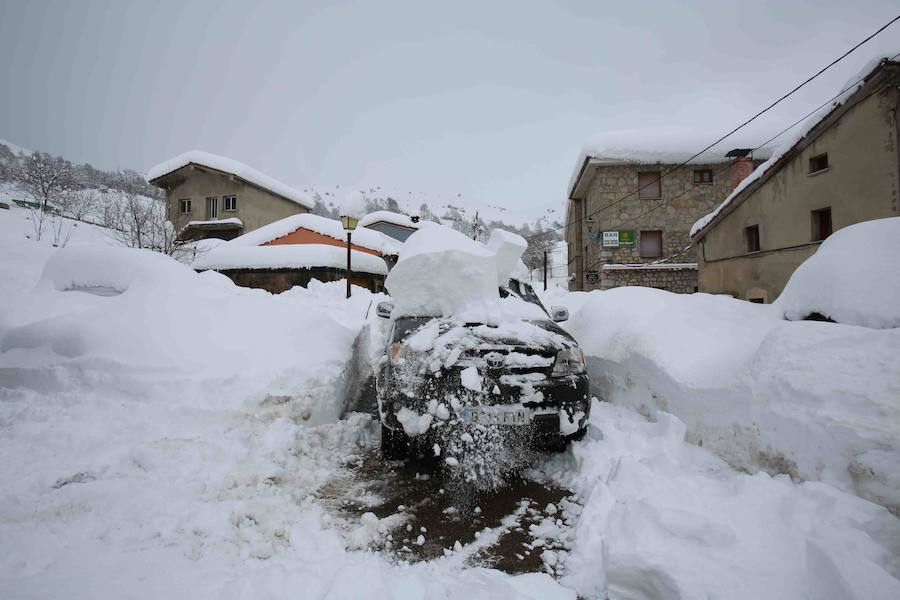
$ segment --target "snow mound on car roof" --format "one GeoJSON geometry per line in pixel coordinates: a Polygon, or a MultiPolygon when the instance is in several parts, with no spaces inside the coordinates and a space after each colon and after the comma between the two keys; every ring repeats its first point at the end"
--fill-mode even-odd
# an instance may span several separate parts
{"type": "Polygon", "coordinates": [[[883,329],[900,327],[900,216],[855,224],[837,231],[823,242],[815,254],[804,262],[793,274],[783,292],[773,304],[779,308],[789,320],[803,319],[814,313],[818,313],[840,323],[883,329]]]}
{"type": "Polygon", "coordinates": [[[448,227],[436,225],[423,228],[410,236],[402,249],[397,263],[386,278],[385,285],[395,302],[395,314],[409,316],[469,315],[479,319],[494,312],[499,301],[498,280],[507,281],[525,247],[514,238],[525,242],[522,238],[506,232],[496,233],[492,247],[487,247],[448,227]]]}
{"type": "Polygon", "coordinates": [[[500,229],[494,229],[486,245],[494,254],[496,260],[498,285],[505,286],[511,275],[516,269],[527,246],[527,242],[523,237],[511,232],[500,229]]]}

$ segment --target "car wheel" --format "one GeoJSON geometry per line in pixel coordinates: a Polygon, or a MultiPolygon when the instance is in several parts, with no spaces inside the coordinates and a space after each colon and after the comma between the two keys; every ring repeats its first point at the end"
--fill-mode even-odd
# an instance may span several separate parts
{"type": "Polygon", "coordinates": [[[587,432],[587,425],[576,432],[569,437],[569,441],[579,441],[583,440],[587,432]]]}
{"type": "Polygon", "coordinates": [[[395,431],[387,427],[382,424],[381,449],[382,458],[385,460],[397,460],[405,458],[408,454],[409,448],[409,444],[407,436],[401,431],[395,431]]]}

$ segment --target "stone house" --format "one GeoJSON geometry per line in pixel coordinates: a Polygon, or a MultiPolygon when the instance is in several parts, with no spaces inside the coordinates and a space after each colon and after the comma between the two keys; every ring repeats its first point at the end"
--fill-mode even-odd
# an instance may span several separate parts
{"type": "Polygon", "coordinates": [[[627,285],[648,286],[680,293],[691,293],[697,290],[697,269],[695,252],[690,249],[689,229],[699,216],[705,214],[753,170],[755,160],[750,150],[735,150],[724,156],[706,153],[679,167],[691,154],[683,152],[629,151],[601,149],[583,154],[569,185],[565,235],[568,251],[569,290],[608,289],[627,285]]]}
{"type": "Polygon", "coordinates": [[[180,239],[200,239],[209,238],[232,239],[280,219],[298,213],[308,213],[314,206],[313,200],[303,193],[237,161],[205,152],[191,151],[173,158],[152,168],[148,173],[148,181],[166,191],[168,219],[178,227],[180,239]]]}
{"type": "Polygon", "coordinates": [[[900,63],[884,59],[855,77],[856,84],[842,92],[832,104],[805,124],[770,160],[760,166],[712,212],[696,223],[692,231],[692,238],[698,249],[700,291],[730,295],[756,302],[771,302],[781,293],[794,270],[818,249],[819,244],[835,230],[862,221],[898,215],[900,187],[900,127],[897,122],[900,105],[900,63]]]}

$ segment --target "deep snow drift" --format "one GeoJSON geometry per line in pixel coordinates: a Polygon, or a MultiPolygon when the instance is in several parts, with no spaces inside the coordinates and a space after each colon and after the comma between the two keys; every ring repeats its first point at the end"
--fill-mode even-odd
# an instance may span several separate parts
{"type": "MultiPolygon", "coordinates": [[[[652,423],[628,409],[595,403],[587,440],[537,465],[536,474],[562,482],[577,491],[578,502],[548,509],[534,536],[557,541],[541,555],[563,579],[540,573],[512,576],[466,562],[475,552],[464,546],[428,562],[409,564],[372,546],[401,515],[350,522],[327,511],[315,493],[345,468],[344,463],[377,445],[377,427],[369,415],[341,415],[352,344],[363,325],[375,319],[372,304],[384,298],[359,289],[346,301],[340,281],[277,294],[235,287],[220,274],[196,274],[166,258],[122,249],[73,246],[60,251],[20,236],[27,211],[0,211],[0,294],[0,457],[0,594],[5,598],[535,598],[646,598],[896,598],[898,594],[898,521],[883,508],[822,483],[793,484],[788,478],[737,474],[705,449],[683,443],[684,425],[660,411],[652,423]]],[[[808,369],[797,352],[793,365],[808,369]]],[[[826,324],[783,323],[784,327],[826,324]]]]}
{"type": "Polygon", "coordinates": [[[760,469],[805,479],[826,481],[897,510],[900,506],[900,368],[900,329],[882,330],[811,321],[785,322],[778,307],[705,294],[680,295],[647,288],[618,288],[610,291],[562,295],[555,301],[568,304],[574,316],[566,326],[583,345],[595,392],[605,399],[652,416],[661,411],[674,413],[688,425],[688,439],[719,454],[733,465],[754,472],[760,469]]]}
{"type": "Polygon", "coordinates": [[[804,319],[815,312],[840,323],[877,328],[900,328],[900,216],[855,224],[836,231],[823,242],[812,257],[808,259],[795,271],[782,293],[773,304],[790,320],[804,319]]]}

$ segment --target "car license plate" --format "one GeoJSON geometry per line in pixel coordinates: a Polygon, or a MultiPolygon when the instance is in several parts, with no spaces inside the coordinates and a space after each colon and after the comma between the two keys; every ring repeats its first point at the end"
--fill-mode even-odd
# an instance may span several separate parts
{"type": "Polygon", "coordinates": [[[457,416],[459,420],[465,423],[481,424],[486,425],[494,424],[505,425],[528,425],[531,421],[531,411],[527,409],[519,407],[489,406],[475,406],[471,407],[462,407],[457,412],[457,416]]]}

